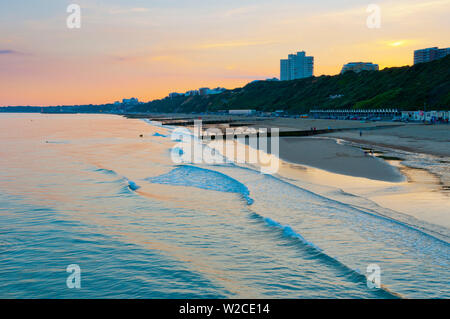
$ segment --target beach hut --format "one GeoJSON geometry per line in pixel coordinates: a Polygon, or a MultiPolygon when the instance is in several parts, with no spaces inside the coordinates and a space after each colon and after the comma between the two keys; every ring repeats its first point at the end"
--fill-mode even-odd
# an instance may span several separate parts
{"type": "Polygon", "coordinates": [[[443,121],[443,122],[447,120],[448,118],[449,112],[445,111],[438,111],[437,114],[438,121],[443,121]]]}
{"type": "Polygon", "coordinates": [[[425,119],[425,115],[423,111],[415,111],[414,114],[414,121],[424,121],[425,119]]]}
{"type": "Polygon", "coordinates": [[[414,118],[414,112],[410,111],[402,111],[401,120],[404,121],[412,121],[414,118]]]}
{"type": "Polygon", "coordinates": [[[438,116],[437,111],[430,111],[425,113],[425,121],[428,122],[433,123],[437,121],[438,116]]]}

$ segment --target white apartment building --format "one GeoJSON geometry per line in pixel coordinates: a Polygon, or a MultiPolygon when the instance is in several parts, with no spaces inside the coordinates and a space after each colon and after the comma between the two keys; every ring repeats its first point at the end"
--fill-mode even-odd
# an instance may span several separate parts
{"type": "Polygon", "coordinates": [[[313,76],[314,72],[314,57],[310,56],[306,56],[305,51],[301,51],[294,54],[290,54],[287,59],[280,60],[280,81],[299,79],[313,76]]]}
{"type": "Polygon", "coordinates": [[[421,63],[430,62],[435,60],[440,59],[448,55],[450,55],[450,48],[443,48],[441,49],[437,47],[431,47],[433,48],[429,48],[417,50],[414,51],[414,63],[415,65],[421,63]]]}
{"type": "Polygon", "coordinates": [[[377,71],[379,70],[379,66],[378,64],[374,64],[370,62],[352,62],[345,64],[342,69],[341,74],[342,74],[348,71],[352,71],[356,73],[358,73],[362,71],[377,71]]]}

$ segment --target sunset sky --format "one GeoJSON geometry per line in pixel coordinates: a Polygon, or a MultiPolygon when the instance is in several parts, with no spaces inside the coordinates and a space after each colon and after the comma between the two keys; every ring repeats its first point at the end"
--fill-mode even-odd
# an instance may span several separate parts
{"type": "Polygon", "coordinates": [[[145,101],[163,97],[174,91],[180,92],[201,87],[240,87],[253,80],[279,76],[279,60],[294,52],[302,50],[315,57],[315,75],[338,74],[344,63],[362,61],[378,63],[381,67],[412,65],[414,50],[433,46],[450,47],[450,0],[370,0],[366,1],[356,0],[172,0],[0,0],[0,105],[50,105],[95,104],[112,102],[133,96],[145,101]],[[82,6],[82,29],[67,29],[67,6],[72,3],[82,6]],[[367,28],[367,7],[371,2],[381,6],[381,29],[367,28]]]}

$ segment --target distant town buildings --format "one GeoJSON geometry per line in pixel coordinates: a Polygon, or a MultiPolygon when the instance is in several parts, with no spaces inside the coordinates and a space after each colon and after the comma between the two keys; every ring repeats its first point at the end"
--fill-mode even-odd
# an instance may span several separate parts
{"type": "Polygon", "coordinates": [[[139,104],[139,100],[136,98],[132,98],[128,99],[123,99],[122,102],[123,105],[134,105],[139,104]]]}
{"type": "Polygon", "coordinates": [[[187,91],[185,94],[185,96],[195,96],[200,95],[199,91],[197,90],[189,90],[191,91],[187,91]]]}
{"type": "Polygon", "coordinates": [[[184,96],[184,94],[175,92],[171,92],[173,93],[169,93],[169,98],[174,98],[180,96],[184,96]]]}
{"type": "Polygon", "coordinates": [[[305,51],[301,51],[296,54],[290,54],[287,59],[280,60],[280,80],[282,81],[298,79],[305,78],[313,76],[314,72],[314,57],[310,56],[306,56],[305,51]]]}
{"type": "Polygon", "coordinates": [[[256,110],[248,109],[237,109],[233,110],[230,110],[227,112],[231,115],[243,115],[247,116],[254,115],[256,112],[256,110]]]}
{"type": "MultiPolygon", "coordinates": [[[[287,59],[280,59],[280,79],[275,78],[268,78],[264,80],[255,80],[249,83],[254,83],[264,81],[283,81],[300,79],[314,76],[314,56],[306,56],[306,51],[300,51],[294,54],[289,54],[287,59]]],[[[445,48],[441,49],[436,47],[414,51],[414,64],[428,62],[442,58],[450,54],[450,48],[445,48]]],[[[223,93],[227,89],[219,87],[212,89],[207,87],[203,87],[196,90],[190,90],[184,93],[173,92],[168,95],[168,98],[199,96],[204,96],[223,93]]],[[[350,62],[342,66],[341,74],[351,71],[358,73],[364,71],[379,71],[379,65],[371,62],[350,62]]],[[[133,99],[124,99],[122,104],[127,105],[139,103],[137,99],[131,98],[133,99]]],[[[344,96],[341,94],[329,95],[329,99],[338,99],[344,96]]]]}
{"type": "Polygon", "coordinates": [[[203,96],[203,95],[207,95],[210,90],[209,88],[200,88],[199,90],[199,94],[203,96]]]}
{"type": "Polygon", "coordinates": [[[429,48],[417,50],[414,51],[414,65],[418,64],[419,63],[430,62],[444,57],[448,55],[450,55],[450,48],[444,48],[440,49],[437,47],[431,47],[433,48],[429,48]]]}
{"type": "Polygon", "coordinates": [[[342,69],[341,74],[343,74],[348,71],[352,71],[356,73],[358,73],[362,71],[378,71],[379,69],[379,65],[368,62],[352,62],[344,65],[342,69]]]}
{"type": "Polygon", "coordinates": [[[266,81],[270,82],[281,81],[278,78],[274,77],[272,78],[268,78],[264,80],[254,80],[249,83],[254,83],[266,81]]]}
{"type": "Polygon", "coordinates": [[[227,89],[218,87],[214,89],[205,88],[201,88],[199,89],[200,95],[210,95],[219,94],[225,91],[227,89]]]}
{"type": "Polygon", "coordinates": [[[214,89],[207,88],[205,87],[206,88],[201,88],[197,90],[190,90],[185,93],[179,93],[175,92],[169,93],[169,98],[175,98],[181,96],[195,96],[202,95],[202,96],[206,95],[210,95],[219,94],[227,90],[224,88],[218,87],[214,89]]]}

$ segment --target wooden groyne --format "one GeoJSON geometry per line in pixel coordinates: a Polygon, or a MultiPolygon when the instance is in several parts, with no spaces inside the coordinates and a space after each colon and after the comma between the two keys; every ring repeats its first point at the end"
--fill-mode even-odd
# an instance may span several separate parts
{"type": "MultiPolygon", "coordinates": [[[[363,131],[383,129],[391,128],[396,127],[403,126],[403,124],[394,124],[392,125],[383,125],[368,127],[359,127],[347,128],[331,129],[309,130],[301,130],[283,131],[279,131],[276,135],[280,137],[301,137],[318,135],[323,134],[339,132],[346,131],[352,131],[356,130],[363,131]]],[[[227,134],[225,133],[220,136],[223,139],[233,139],[249,137],[258,137],[261,135],[271,137],[272,133],[270,129],[266,129],[267,133],[261,133],[257,131],[256,133],[250,132],[243,133],[239,134],[227,134]]],[[[206,134],[201,137],[204,138],[210,138],[213,140],[217,138],[217,134],[213,135],[208,135],[206,134]]]]}
{"type": "Polygon", "coordinates": [[[123,116],[127,118],[134,119],[147,119],[153,121],[159,122],[163,125],[174,126],[194,126],[196,120],[201,120],[203,125],[227,124],[231,127],[246,126],[254,125],[254,123],[248,123],[249,121],[254,122],[260,121],[264,119],[253,118],[249,120],[250,119],[235,119],[231,118],[211,119],[199,119],[191,117],[179,117],[181,118],[173,117],[160,117],[143,114],[124,114],[123,116]],[[246,121],[246,123],[243,122],[246,121]]]}
{"type": "MultiPolygon", "coordinates": [[[[148,114],[124,114],[125,117],[130,118],[143,118],[158,122],[163,125],[184,127],[189,126],[194,126],[196,120],[201,120],[202,125],[227,124],[229,128],[250,127],[250,129],[241,133],[227,134],[225,128],[218,128],[224,133],[220,134],[204,134],[205,130],[204,129],[202,138],[216,139],[218,135],[223,139],[233,139],[247,137],[259,137],[260,133],[256,126],[256,122],[267,120],[263,118],[239,119],[226,118],[218,119],[199,119],[191,117],[160,117],[148,114]],[[257,132],[251,131],[255,128],[257,132]]],[[[379,125],[364,127],[339,128],[333,129],[319,129],[297,130],[281,130],[276,134],[280,137],[301,137],[318,135],[346,131],[352,131],[356,130],[363,131],[384,129],[402,126],[405,124],[395,123],[397,124],[379,125]]],[[[271,128],[265,130],[268,133],[261,133],[263,136],[271,137],[272,135],[271,128]]]]}

